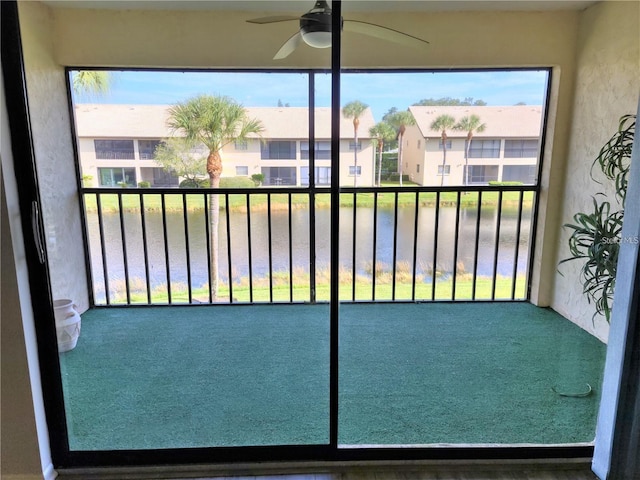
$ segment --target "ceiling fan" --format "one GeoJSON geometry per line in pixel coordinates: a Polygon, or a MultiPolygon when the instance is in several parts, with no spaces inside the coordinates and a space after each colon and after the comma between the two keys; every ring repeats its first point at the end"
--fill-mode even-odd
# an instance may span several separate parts
{"type": "MultiPolygon", "coordinates": [[[[314,48],[326,48],[331,46],[332,10],[326,0],[317,0],[313,8],[306,13],[299,17],[293,16],[275,16],[263,17],[247,20],[248,23],[265,24],[299,20],[300,27],[298,31],[286,41],[273,58],[279,60],[287,57],[303,42],[314,48]]],[[[430,42],[393,29],[370,23],[354,20],[346,20],[341,21],[343,30],[358,33],[409,46],[423,46],[430,42]]]]}

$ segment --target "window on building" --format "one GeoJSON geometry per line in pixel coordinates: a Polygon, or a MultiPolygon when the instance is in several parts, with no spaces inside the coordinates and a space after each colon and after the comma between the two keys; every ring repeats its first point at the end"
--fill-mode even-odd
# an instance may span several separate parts
{"type": "Polygon", "coordinates": [[[349,166],[349,176],[360,176],[361,174],[361,166],[349,166]]]}
{"type": "MultiPolygon", "coordinates": [[[[449,139],[447,139],[446,142],[446,147],[447,149],[451,149],[452,147],[452,141],[449,139]]],[[[443,143],[441,138],[438,143],[438,147],[441,151],[443,148],[443,143]]]]}
{"type": "Polygon", "coordinates": [[[179,179],[176,175],[171,172],[169,172],[162,168],[153,168],[153,186],[160,187],[173,187],[179,185],[179,179]]]}
{"type": "MultiPolygon", "coordinates": [[[[331,141],[316,141],[315,144],[315,160],[331,160],[331,141]]],[[[301,159],[309,159],[309,141],[302,141],[300,144],[301,159]]]]}
{"type": "MultiPolygon", "coordinates": [[[[331,167],[315,167],[315,185],[330,185],[331,179],[331,167]]],[[[309,167],[300,167],[300,177],[301,185],[309,186],[309,167]]]]}
{"type": "MultiPolygon", "coordinates": [[[[352,151],[356,150],[356,143],[354,142],[349,142],[349,150],[352,151]]],[[[362,150],[362,142],[360,141],[358,141],[357,145],[357,149],[358,151],[362,150]]]]}
{"type": "Polygon", "coordinates": [[[261,172],[265,177],[263,184],[266,185],[296,185],[296,167],[262,167],[261,172]]]}
{"type": "Polygon", "coordinates": [[[96,159],[135,159],[134,148],[134,144],[133,140],[94,140],[94,144],[96,155],[96,159]]]}
{"type": "Polygon", "coordinates": [[[471,144],[469,148],[469,158],[499,158],[500,154],[500,143],[501,143],[499,139],[472,139],[471,144]]]}
{"type": "Polygon", "coordinates": [[[469,168],[469,183],[485,184],[491,181],[497,181],[498,177],[499,167],[496,165],[470,165],[469,168]]]}
{"type": "Polygon", "coordinates": [[[439,165],[438,168],[438,175],[449,175],[450,173],[450,165],[444,165],[446,166],[439,165]]]}
{"type": "Polygon", "coordinates": [[[108,187],[127,186],[137,186],[135,168],[98,168],[99,185],[103,187],[108,187]]]}
{"type": "Polygon", "coordinates": [[[139,157],[141,160],[154,159],[155,157],[155,151],[158,146],[161,142],[160,140],[138,140],[139,157]]]}
{"type": "Polygon", "coordinates": [[[248,166],[236,166],[235,168],[236,176],[248,176],[248,166]]]}
{"type": "Polygon", "coordinates": [[[419,173],[420,173],[420,164],[417,164],[416,167],[416,172],[419,173]]]}
{"type": "Polygon", "coordinates": [[[537,172],[537,165],[504,165],[503,168],[502,181],[514,181],[521,182],[524,184],[535,184],[537,172]]]}
{"type": "Polygon", "coordinates": [[[296,159],[296,141],[267,141],[262,144],[261,153],[261,159],[296,159]]]}
{"type": "Polygon", "coordinates": [[[421,141],[419,138],[417,141],[417,148],[420,149],[421,147],[421,141]]]}
{"type": "Polygon", "coordinates": [[[538,139],[532,140],[505,140],[504,155],[505,158],[535,158],[538,154],[538,139]]]}
{"type": "Polygon", "coordinates": [[[245,141],[235,141],[234,144],[234,148],[235,150],[246,151],[248,148],[248,143],[245,139],[245,141]]]}

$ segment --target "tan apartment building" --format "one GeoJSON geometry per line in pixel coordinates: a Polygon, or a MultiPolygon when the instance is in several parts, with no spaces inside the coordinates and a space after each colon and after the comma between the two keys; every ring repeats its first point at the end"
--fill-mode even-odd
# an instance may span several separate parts
{"type": "Polygon", "coordinates": [[[534,183],[536,177],[542,127],[542,106],[410,106],[409,110],[416,120],[416,125],[407,127],[404,137],[403,154],[403,174],[408,175],[412,181],[424,186],[457,185],[481,185],[493,181],[517,181],[525,184],[534,183]],[[443,166],[443,148],[441,132],[431,129],[432,124],[441,114],[453,116],[456,122],[469,115],[477,115],[485,126],[483,132],[474,132],[468,152],[468,175],[465,175],[465,154],[467,139],[467,131],[447,129],[446,154],[446,164],[443,166]]]}
{"type": "MultiPolygon", "coordinates": [[[[177,186],[180,180],[159,166],[154,159],[155,149],[162,139],[175,135],[167,125],[169,105],[136,105],[80,104],[75,109],[81,171],[83,176],[92,176],[92,186],[110,187],[119,185],[123,182],[132,187],[144,180],[158,187],[177,186]]],[[[309,126],[308,109],[299,107],[246,107],[248,117],[261,120],[264,130],[260,137],[254,135],[245,142],[235,142],[224,147],[221,153],[223,160],[223,177],[249,176],[261,173],[265,175],[264,186],[305,186],[309,184],[309,126]]],[[[340,185],[348,186],[372,186],[374,182],[374,148],[368,133],[374,122],[371,110],[367,109],[360,118],[357,159],[357,165],[354,165],[355,146],[352,120],[342,117],[340,148],[340,185]]],[[[331,177],[331,131],[330,108],[315,108],[315,171],[316,185],[329,185],[331,177]]],[[[205,151],[198,154],[206,155],[205,151]]]]}

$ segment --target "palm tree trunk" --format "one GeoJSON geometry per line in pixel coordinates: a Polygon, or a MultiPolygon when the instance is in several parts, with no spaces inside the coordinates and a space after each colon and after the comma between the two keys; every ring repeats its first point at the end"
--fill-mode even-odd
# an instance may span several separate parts
{"type": "Polygon", "coordinates": [[[441,177],[441,188],[444,184],[445,171],[446,161],[446,150],[447,152],[446,145],[447,135],[443,132],[442,137],[443,155],[443,159],[441,177]]]}
{"type": "MultiPolygon", "coordinates": [[[[220,210],[219,199],[219,195],[211,193],[209,206],[210,234],[210,248],[211,252],[210,267],[210,288],[212,299],[216,302],[219,288],[219,273],[218,269],[219,261],[219,214],[220,210]]],[[[211,188],[219,188],[222,169],[222,161],[218,152],[210,152],[207,161],[207,169],[209,176],[211,188]]]]}
{"type": "Polygon", "coordinates": [[[382,157],[383,142],[384,141],[380,140],[378,146],[379,149],[378,154],[378,167],[377,186],[380,187],[381,185],[381,177],[382,157]]]}
{"type": "Polygon", "coordinates": [[[399,181],[399,186],[402,187],[403,183],[402,176],[403,178],[402,163],[403,150],[402,148],[403,138],[403,134],[401,133],[399,138],[398,159],[399,181]]]}
{"type": "Polygon", "coordinates": [[[465,185],[469,185],[469,177],[468,168],[469,170],[468,162],[468,158],[470,146],[471,138],[472,140],[472,134],[470,131],[467,138],[467,142],[465,150],[465,185]]]}
{"type": "Polygon", "coordinates": [[[354,149],[354,188],[357,187],[357,168],[358,162],[357,162],[358,140],[358,133],[356,123],[356,119],[354,119],[354,140],[355,144],[354,149]]]}
{"type": "Polygon", "coordinates": [[[443,143],[443,157],[441,181],[441,186],[443,186],[444,182],[445,173],[446,159],[446,147],[443,143]]]}

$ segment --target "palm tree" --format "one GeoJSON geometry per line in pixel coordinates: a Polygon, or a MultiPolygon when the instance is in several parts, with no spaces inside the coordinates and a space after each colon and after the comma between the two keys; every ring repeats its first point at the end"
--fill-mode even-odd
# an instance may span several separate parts
{"type": "Polygon", "coordinates": [[[443,157],[441,181],[441,186],[443,186],[445,173],[446,159],[446,151],[447,131],[453,128],[456,124],[455,118],[446,114],[444,114],[439,116],[431,123],[430,128],[433,130],[441,131],[441,136],[443,151],[443,157]]]}
{"type": "Polygon", "coordinates": [[[345,104],[342,110],[344,118],[353,119],[354,135],[354,187],[357,187],[357,162],[358,140],[358,136],[359,118],[369,106],[357,100],[345,104]]]}
{"type": "Polygon", "coordinates": [[[381,186],[382,153],[385,142],[391,142],[395,137],[395,133],[391,125],[383,121],[378,123],[369,129],[370,136],[374,139],[377,144],[378,154],[378,173],[376,185],[381,186]]]}
{"type": "Polygon", "coordinates": [[[83,70],[81,71],[77,71],[72,74],[72,87],[75,94],[82,95],[104,95],[109,91],[113,83],[113,76],[111,71],[93,71],[83,70]]]}
{"type": "Polygon", "coordinates": [[[465,185],[468,185],[469,176],[468,171],[468,157],[470,146],[470,144],[475,132],[480,133],[484,131],[486,127],[486,124],[482,123],[480,117],[474,114],[461,118],[457,124],[453,128],[453,129],[467,132],[467,136],[465,150],[465,177],[464,179],[465,185]]]}
{"type": "Polygon", "coordinates": [[[387,120],[391,125],[397,129],[398,147],[398,170],[400,187],[402,185],[403,146],[403,137],[407,126],[416,125],[415,119],[409,110],[395,112],[388,116],[387,120]]]}
{"type": "MultiPolygon", "coordinates": [[[[209,176],[210,188],[218,188],[223,167],[221,153],[221,149],[226,145],[235,141],[245,141],[250,134],[259,134],[264,130],[259,120],[249,118],[244,107],[230,97],[222,96],[201,95],[172,106],[169,110],[168,126],[174,131],[182,133],[189,140],[204,144],[208,151],[206,170],[209,176]]],[[[219,250],[218,245],[219,201],[218,195],[210,193],[210,217],[211,273],[210,286],[212,297],[217,298],[219,280],[218,269],[219,250]]]]}

